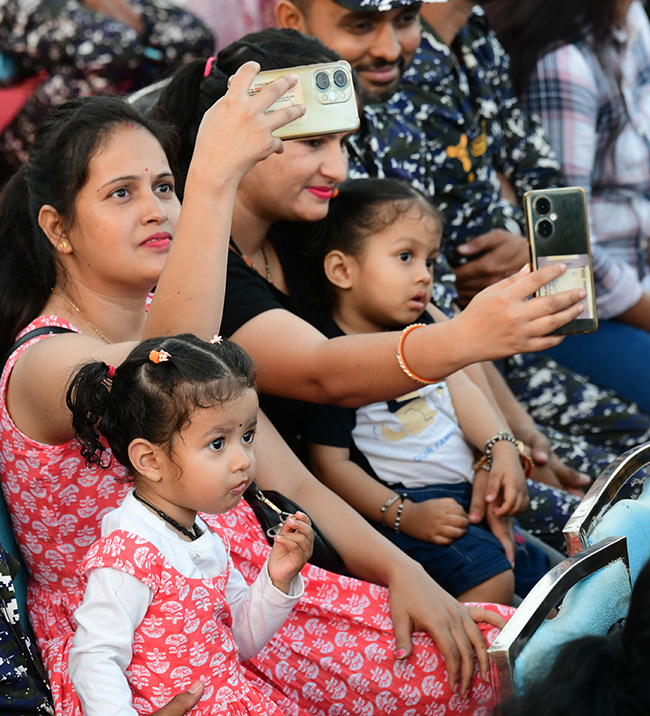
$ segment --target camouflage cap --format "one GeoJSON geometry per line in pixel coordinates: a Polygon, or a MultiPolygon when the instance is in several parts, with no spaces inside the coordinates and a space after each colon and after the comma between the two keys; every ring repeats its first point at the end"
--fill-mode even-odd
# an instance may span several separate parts
{"type": "Polygon", "coordinates": [[[377,12],[386,11],[401,7],[412,5],[419,5],[425,2],[446,2],[449,0],[332,0],[337,4],[351,11],[364,12],[377,12]]]}

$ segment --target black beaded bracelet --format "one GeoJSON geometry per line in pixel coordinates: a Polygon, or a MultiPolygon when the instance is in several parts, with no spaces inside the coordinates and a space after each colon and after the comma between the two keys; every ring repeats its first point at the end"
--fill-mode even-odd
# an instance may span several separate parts
{"type": "Polygon", "coordinates": [[[400,498],[400,494],[396,494],[390,498],[380,507],[381,517],[381,523],[383,526],[387,526],[385,519],[387,510],[400,498]]]}
{"type": "Polygon", "coordinates": [[[485,442],[483,453],[486,459],[486,468],[489,472],[491,468],[492,462],[492,449],[496,442],[504,440],[513,443],[519,451],[519,442],[509,431],[501,430],[494,436],[485,442]]]}

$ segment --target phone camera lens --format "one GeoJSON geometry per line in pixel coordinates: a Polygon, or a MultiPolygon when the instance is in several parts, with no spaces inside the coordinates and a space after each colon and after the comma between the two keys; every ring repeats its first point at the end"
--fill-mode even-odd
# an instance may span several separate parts
{"type": "Polygon", "coordinates": [[[330,80],[329,76],[326,72],[320,71],[315,76],[315,83],[318,88],[323,91],[327,89],[330,85],[330,80]]]}
{"type": "Polygon", "coordinates": [[[541,219],[538,223],[536,227],[536,231],[538,235],[542,238],[549,238],[552,234],[554,230],[553,224],[550,220],[546,219],[541,219]]]}
{"type": "Polygon", "coordinates": [[[535,202],[534,206],[535,210],[538,215],[543,216],[547,215],[551,210],[551,204],[550,200],[546,197],[539,197],[535,202]]]}
{"type": "Polygon", "coordinates": [[[344,88],[348,83],[348,77],[345,71],[339,69],[334,72],[333,79],[335,85],[340,88],[344,88]]]}

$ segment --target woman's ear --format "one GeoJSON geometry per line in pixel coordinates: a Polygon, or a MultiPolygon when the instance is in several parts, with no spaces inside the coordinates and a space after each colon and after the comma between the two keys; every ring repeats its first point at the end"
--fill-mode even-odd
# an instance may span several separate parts
{"type": "Polygon", "coordinates": [[[164,477],[161,468],[161,448],[142,438],[136,438],[129,444],[128,453],[131,464],[137,473],[154,482],[158,482],[164,477]]]}
{"type": "Polygon", "coordinates": [[[38,220],[39,225],[50,242],[59,253],[72,253],[72,248],[66,237],[64,223],[63,219],[57,210],[50,205],[43,205],[39,211],[38,220]]]}
{"type": "Polygon", "coordinates": [[[342,289],[349,289],[352,285],[352,275],[351,266],[353,259],[348,255],[339,250],[331,250],[325,257],[323,264],[325,274],[327,281],[337,288],[342,289]]]}

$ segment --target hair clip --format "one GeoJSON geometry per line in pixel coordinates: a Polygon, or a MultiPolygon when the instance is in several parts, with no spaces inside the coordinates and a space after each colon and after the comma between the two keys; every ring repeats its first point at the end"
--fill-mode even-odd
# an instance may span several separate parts
{"type": "Polygon", "coordinates": [[[112,380],[114,378],[115,372],[116,370],[114,366],[110,365],[108,365],[108,378],[112,380]]]}
{"type": "Polygon", "coordinates": [[[171,356],[169,353],[163,350],[158,351],[152,350],[149,355],[149,358],[153,363],[157,364],[168,361],[171,356]]]}
{"type": "Polygon", "coordinates": [[[212,339],[210,339],[209,343],[214,344],[220,344],[224,341],[223,340],[222,336],[218,335],[214,335],[212,339]]]}
{"type": "Polygon", "coordinates": [[[215,61],[216,57],[212,56],[207,59],[204,71],[204,78],[209,76],[212,66],[215,61]]]}

